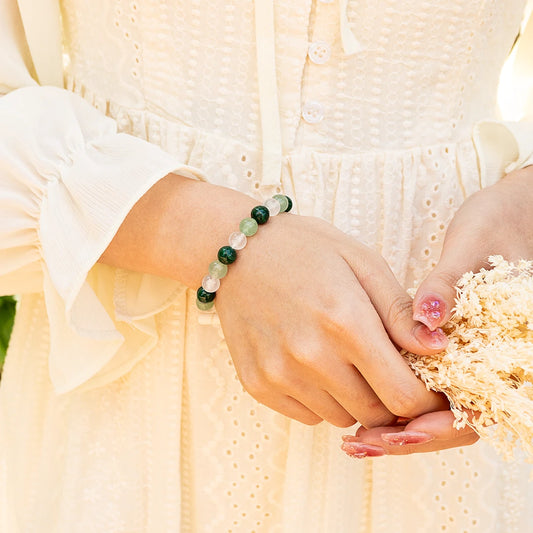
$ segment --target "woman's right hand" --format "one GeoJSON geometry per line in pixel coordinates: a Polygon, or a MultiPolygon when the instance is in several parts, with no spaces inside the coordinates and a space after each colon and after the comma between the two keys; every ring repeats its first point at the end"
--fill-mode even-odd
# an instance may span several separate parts
{"type": "MultiPolygon", "coordinates": [[[[448,404],[441,396],[427,391],[400,355],[392,341],[414,353],[426,354],[439,352],[447,341],[441,331],[430,332],[428,328],[412,319],[411,299],[400,286],[382,257],[329,224],[316,218],[283,213],[270,219],[248,242],[222,282],[216,297],[216,307],[236,370],[245,389],[260,402],[290,417],[312,425],[323,419],[337,426],[350,426],[357,420],[366,427],[387,425],[400,416],[411,418],[426,412],[447,408],[448,404]]],[[[242,193],[170,174],[150,189],[131,210],[100,261],[111,265],[174,278],[193,288],[197,288],[220,247],[257,202],[242,193]]]]}
{"type": "Polygon", "coordinates": [[[411,418],[426,412],[448,408],[448,403],[440,396],[427,390],[401,357],[391,340],[415,353],[436,353],[447,343],[442,332],[431,333],[425,326],[412,320],[411,299],[400,286],[383,258],[375,252],[319,219],[288,214],[271,217],[248,242],[222,282],[216,298],[216,308],[220,318],[229,350],[244,388],[260,402],[284,414],[307,424],[315,424],[323,419],[337,426],[346,427],[358,421],[365,427],[387,425],[400,416],[411,418]]]}

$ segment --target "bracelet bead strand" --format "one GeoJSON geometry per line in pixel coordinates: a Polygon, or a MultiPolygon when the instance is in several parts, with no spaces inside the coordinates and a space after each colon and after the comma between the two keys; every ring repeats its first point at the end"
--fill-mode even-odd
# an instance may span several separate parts
{"type": "Polygon", "coordinates": [[[209,266],[207,275],[202,279],[202,285],[198,288],[196,304],[201,311],[209,311],[214,305],[216,293],[220,286],[220,280],[225,277],[228,271],[228,265],[232,264],[237,258],[237,251],[241,250],[246,246],[248,238],[256,234],[259,226],[267,223],[270,217],[278,215],[279,213],[288,212],[292,209],[292,200],[286,195],[278,194],[265,201],[264,205],[257,206],[252,209],[250,217],[244,218],[239,225],[239,231],[231,233],[228,240],[228,244],[220,248],[217,255],[217,260],[213,261],[209,266]]]}

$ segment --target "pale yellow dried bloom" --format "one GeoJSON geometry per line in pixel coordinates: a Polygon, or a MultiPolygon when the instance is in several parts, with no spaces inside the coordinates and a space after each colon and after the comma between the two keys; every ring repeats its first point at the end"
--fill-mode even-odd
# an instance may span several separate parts
{"type": "Polygon", "coordinates": [[[430,389],[443,392],[449,399],[455,418],[456,427],[464,427],[467,423],[483,438],[489,441],[506,459],[510,459],[516,446],[520,446],[533,463],[533,261],[509,263],[500,256],[489,257],[491,269],[483,269],[478,273],[467,272],[458,282],[455,311],[450,321],[444,328],[450,340],[446,350],[436,355],[426,356],[403,353],[409,364],[430,389]],[[468,421],[467,410],[477,411],[477,416],[468,421]]]}

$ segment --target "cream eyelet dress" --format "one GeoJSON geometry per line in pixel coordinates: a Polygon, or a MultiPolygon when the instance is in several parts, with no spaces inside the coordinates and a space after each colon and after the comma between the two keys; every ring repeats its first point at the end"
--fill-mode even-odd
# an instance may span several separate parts
{"type": "Polygon", "coordinates": [[[374,0],[222,0],[143,0],[5,0],[0,7],[0,90],[0,215],[0,291],[22,295],[0,389],[0,531],[8,533],[412,533],[528,533],[533,525],[533,484],[528,484],[529,470],[521,461],[505,464],[484,444],[432,454],[353,461],[339,450],[341,430],[323,423],[313,428],[291,421],[261,405],[244,392],[236,376],[216,315],[199,315],[193,292],[172,281],[95,264],[130,208],[157,181],[172,170],[264,198],[282,190],[294,199],[296,213],[321,217],[381,252],[406,288],[418,284],[437,261],[448,222],[467,195],[501,178],[507,170],[532,163],[533,124],[497,122],[496,95],[499,72],[518,32],[526,6],[526,0],[374,0]],[[64,67],[59,64],[59,37],[64,43],[64,67]]]}

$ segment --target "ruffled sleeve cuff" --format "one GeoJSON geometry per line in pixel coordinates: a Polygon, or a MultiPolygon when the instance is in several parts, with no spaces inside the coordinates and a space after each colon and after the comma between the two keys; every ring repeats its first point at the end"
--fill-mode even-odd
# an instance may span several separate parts
{"type": "Polygon", "coordinates": [[[529,121],[511,122],[483,121],[476,124],[473,134],[473,138],[479,160],[481,186],[485,187],[494,184],[506,174],[513,171],[533,164],[533,122],[529,121]]]}
{"type": "MultiPolygon", "coordinates": [[[[123,294],[116,288],[117,308],[104,301],[90,281],[89,274],[133,206],[157,181],[172,172],[202,178],[197,170],[184,165],[157,147],[135,137],[117,133],[114,121],[105,117],[76,95],[52,87],[32,87],[15,91],[0,99],[0,204],[7,205],[5,224],[0,224],[0,288],[5,291],[6,279],[12,284],[13,292],[34,290],[38,281],[42,283],[50,327],[50,377],[56,392],[63,393],[85,384],[99,374],[98,384],[114,379],[127,370],[155,343],[154,313],[163,308],[180,288],[175,281],[129,273],[121,273],[123,294]]],[[[115,279],[110,287],[121,286],[115,279]]]]}

